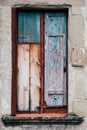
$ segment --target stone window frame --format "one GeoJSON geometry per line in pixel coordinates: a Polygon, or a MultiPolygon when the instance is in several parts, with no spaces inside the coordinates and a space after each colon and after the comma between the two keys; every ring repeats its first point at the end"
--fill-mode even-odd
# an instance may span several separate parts
{"type": "MultiPolygon", "coordinates": [[[[47,116],[49,117],[43,116],[33,116],[33,117],[31,116],[25,117],[25,114],[23,118],[23,116],[18,116],[20,117],[15,116],[16,108],[15,106],[18,105],[15,103],[17,102],[11,104],[11,106],[11,115],[3,115],[2,118],[3,123],[7,126],[23,125],[28,124],[26,125],[31,124],[39,124],[37,123],[44,124],[50,124],[48,123],[55,124],[68,124],[70,125],[75,124],[73,125],[77,124],[81,124],[84,120],[83,117],[77,115],[73,113],[68,113],[67,111],[67,115],[63,117],[59,117],[58,115],[58,117],[54,115],[54,117],[52,116],[47,116]],[[13,108],[14,106],[14,109],[12,109],[13,108]]],[[[14,5],[13,9],[12,7],[12,12],[15,12],[15,9],[19,8],[23,9],[27,8],[25,9],[39,10],[37,9],[42,10],[58,10],[62,9],[63,11],[63,9],[70,10],[68,9],[72,6],[70,5],[65,5],[67,4],[59,5],[24,5],[20,4],[22,5],[14,5]]],[[[17,74],[17,62],[16,60],[12,60],[13,67],[15,69],[12,69],[12,83],[13,83],[15,87],[12,88],[12,94],[13,92],[16,97],[17,95],[17,88],[16,90],[17,85],[16,85],[14,77],[16,78],[17,78],[16,74],[17,74]],[[14,66],[15,64],[16,66],[14,66]],[[14,73],[14,76],[13,75],[14,73]]],[[[13,27],[12,28],[12,43],[16,42],[17,44],[17,36],[16,32],[15,35],[13,32],[14,32],[15,28],[15,22],[13,22],[12,25],[13,27]],[[13,34],[14,34],[15,39],[13,38],[13,34]]],[[[15,48],[15,52],[14,54],[12,50],[12,58],[17,57],[17,47],[14,46],[14,44],[12,44],[12,49],[13,51],[15,48]]],[[[12,18],[13,21],[14,19],[17,23],[17,16],[13,15],[12,18]]],[[[13,96],[11,97],[12,101],[15,101],[15,97],[13,96]]],[[[68,109],[67,110],[68,112],[68,109]]]]}

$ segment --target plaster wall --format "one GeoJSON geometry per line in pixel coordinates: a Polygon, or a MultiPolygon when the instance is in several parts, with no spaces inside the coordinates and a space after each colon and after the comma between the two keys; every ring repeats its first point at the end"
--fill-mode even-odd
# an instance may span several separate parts
{"type": "Polygon", "coordinates": [[[11,25],[11,8],[15,5],[21,5],[25,4],[36,5],[64,5],[62,4],[72,5],[69,7],[68,24],[68,113],[72,113],[72,112],[84,117],[84,122],[80,125],[76,126],[72,125],[66,125],[68,126],[62,125],[26,125],[11,127],[12,126],[7,127],[3,125],[2,121],[0,121],[0,130],[17,130],[15,129],[22,130],[29,130],[27,129],[34,130],[87,130],[87,66],[85,65],[82,67],[73,67],[72,64],[72,47],[78,46],[76,47],[82,47],[86,48],[87,46],[87,0],[49,0],[51,1],[47,0],[25,0],[27,1],[21,0],[0,0],[0,118],[5,114],[11,114],[11,89],[12,69],[12,62],[11,58],[12,50],[12,44],[11,25]]]}

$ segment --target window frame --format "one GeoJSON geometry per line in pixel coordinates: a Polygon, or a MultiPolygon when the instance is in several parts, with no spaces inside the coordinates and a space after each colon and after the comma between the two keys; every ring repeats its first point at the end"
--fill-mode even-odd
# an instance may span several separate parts
{"type": "MultiPolygon", "coordinates": [[[[52,117],[55,116],[63,116],[67,115],[67,111],[68,111],[67,109],[68,103],[67,101],[67,106],[65,107],[51,107],[51,108],[46,106],[44,103],[44,11],[40,11],[39,9],[41,15],[40,18],[40,36],[41,52],[41,60],[42,58],[41,63],[41,88],[42,86],[41,91],[41,101],[40,106],[41,104],[41,109],[40,113],[35,113],[21,112],[17,112],[17,70],[18,72],[17,67],[17,54],[18,56],[17,52],[18,36],[18,27],[17,23],[18,19],[18,14],[17,16],[18,9],[16,8],[12,8],[12,94],[11,109],[11,113],[12,115],[21,116],[25,116],[23,117],[31,116],[29,117],[34,116],[36,117],[41,116],[50,116],[50,113],[52,117]],[[52,112],[56,114],[51,114],[52,112]]],[[[67,84],[67,90],[66,90],[68,93],[68,81],[67,84]]],[[[68,77],[68,70],[67,72],[67,79],[68,77]]],[[[65,55],[67,55],[67,59],[68,58],[68,54],[65,55]]],[[[68,69],[68,65],[67,63],[67,67],[68,69]]],[[[23,10],[25,9],[20,9],[23,10]]],[[[31,8],[30,10],[32,11],[31,8]]],[[[62,11],[64,12],[63,9],[62,11]]],[[[58,11],[57,9],[56,11],[58,11]]],[[[21,42],[20,44],[22,44],[21,42]]],[[[25,44],[24,42],[23,44],[25,44]]],[[[68,51],[66,52],[68,53],[68,51]]]]}

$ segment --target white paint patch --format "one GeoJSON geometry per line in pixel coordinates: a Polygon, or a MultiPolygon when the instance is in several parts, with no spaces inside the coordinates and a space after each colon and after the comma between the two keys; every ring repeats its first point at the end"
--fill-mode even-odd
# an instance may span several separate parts
{"type": "Polygon", "coordinates": [[[81,50],[84,56],[85,51],[84,48],[80,48],[80,52],[81,50]]]}
{"type": "Polygon", "coordinates": [[[6,66],[7,64],[8,63],[3,64],[6,66]]]}
{"type": "Polygon", "coordinates": [[[3,98],[1,100],[1,107],[6,109],[7,107],[8,109],[8,104],[6,100],[3,98]]]}
{"type": "Polygon", "coordinates": [[[79,59],[79,63],[81,63],[81,59],[79,59]]]}

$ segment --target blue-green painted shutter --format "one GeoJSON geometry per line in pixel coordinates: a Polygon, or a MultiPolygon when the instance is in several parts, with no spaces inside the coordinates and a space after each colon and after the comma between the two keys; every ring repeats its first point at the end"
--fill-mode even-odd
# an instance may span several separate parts
{"type": "Polygon", "coordinates": [[[47,105],[48,106],[65,106],[66,104],[66,72],[64,72],[64,67],[66,70],[66,14],[64,13],[45,13],[45,50],[44,51],[45,55],[45,68],[44,72],[45,80],[44,96],[45,102],[47,105]]]}

